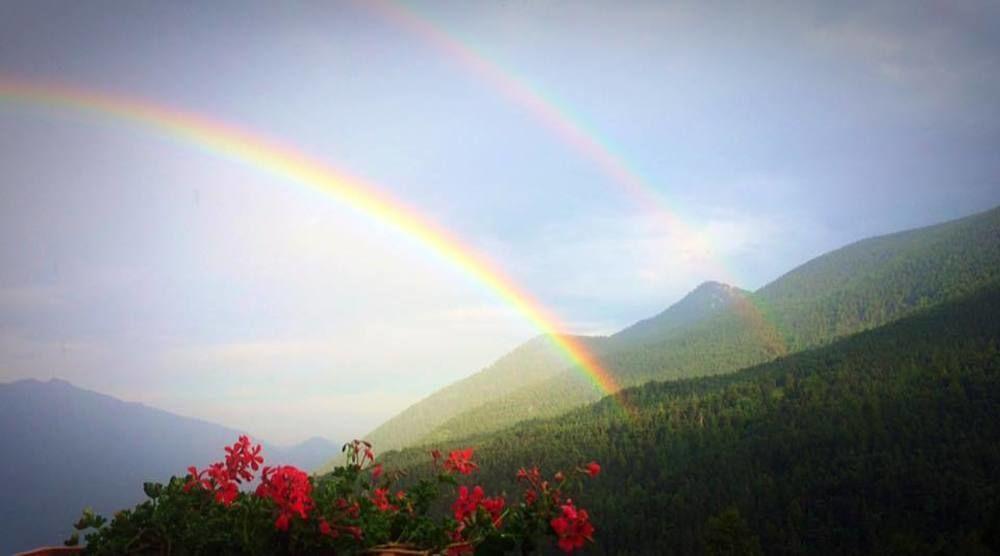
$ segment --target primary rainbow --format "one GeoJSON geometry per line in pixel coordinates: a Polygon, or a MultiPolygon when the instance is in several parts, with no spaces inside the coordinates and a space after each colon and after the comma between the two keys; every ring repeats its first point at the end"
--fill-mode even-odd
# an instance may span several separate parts
{"type": "Polygon", "coordinates": [[[144,99],[59,84],[0,76],[0,100],[40,106],[51,106],[98,114],[155,130],[186,143],[193,144],[276,177],[309,187],[331,197],[417,241],[440,258],[460,270],[500,298],[550,339],[591,382],[606,395],[621,390],[614,378],[600,366],[589,350],[573,337],[561,334],[558,319],[490,262],[463,243],[451,233],[391,196],[375,184],[362,181],[277,141],[232,124],[144,99]]]}

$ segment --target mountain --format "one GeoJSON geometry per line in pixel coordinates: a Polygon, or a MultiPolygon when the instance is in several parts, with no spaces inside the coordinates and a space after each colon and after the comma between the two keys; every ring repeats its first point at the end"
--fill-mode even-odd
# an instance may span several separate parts
{"type": "MultiPolygon", "coordinates": [[[[552,419],[522,423],[500,432],[441,445],[445,450],[474,445],[480,468],[472,480],[492,491],[519,492],[510,470],[538,463],[547,473],[595,459],[603,465],[602,474],[573,499],[589,510],[598,526],[597,540],[601,553],[656,554],[805,554],[990,554],[1000,551],[1000,318],[1000,283],[995,282],[972,294],[942,303],[886,325],[734,373],[701,378],[647,383],[552,419]]],[[[426,448],[413,448],[383,456],[387,468],[409,470],[409,481],[431,472],[426,448]]]]}
{"type": "MultiPolygon", "coordinates": [[[[805,349],[824,345],[850,334],[880,326],[923,309],[956,298],[1000,277],[1000,207],[985,212],[942,224],[859,241],[805,263],[752,294],[736,288],[712,282],[705,283],[659,315],[626,328],[603,342],[597,354],[597,362],[623,386],[639,385],[647,381],[684,378],[726,373],[805,349]]],[[[395,434],[390,447],[434,443],[500,430],[527,419],[552,417],[600,398],[604,393],[595,390],[579,369],[565,366],[541,380],[519,386],[474,405],[439,405],[437,411],[452,415],[425,434],[395,434]]],[[[392,420],[378,429],[386,435],[396,428],[392,420]]]]}
{"type": "Polygon", "coordinates": [[[722,283],[710,281],[700,285],[675,304],[655,316],[638,322],[618,332],[610,338],[615,350],[641,344],[661,342],[687,327],[701,322],[724,311],[745,300],[750,292],[722,283]]]}
{"type": "MultiPolygon", "coordinates": [[[[404,447],[413,439],[422,437],[458,413],[477,407],[488,401],[505,395],[525,385],[536,384],[554,375],[565,367],[565,356],[548,336],[538,336],[515,349],[478,373],[447,386],[411,406],[364,437],[382,451],[404,447]]],[[[602,349],[605,338],[574,336],[574,339],[595,351],[602,349]]],[[[325,469],[331,467],[339,458],[326,464],[325,469]]]]}
{"type": "Polygon", "coordinates": [[[957,220],[923,228],[862,240],[807,262],[757,291],[753,296],[767,319],[780,329],[790,349],[796,350],[823,344],[839,337],[885,324],[919,309],[962,296],[1000,277],[1000,206],[988,211],[957,220]]]}
{"type": "MultiPolygon", "coordinates": [[[[512,415],[514,421],[534,417],[555,415],[584,401],[595,401],[600,395],[591,384],[576,373],[567,372],[567,358],[543,335],[523,344],[483,371],[446,387],[397,415],[366,436],[381,451],[396,449],[419,442],[434,442],[462,435],[497,430],[510,424],[512,415]],[[545,400],[535,400],[538,392],[554,392],[560,394],[545,400]]],[[[574,337],[596,354],[629,348],[641,349],[643,345],[681,335],[689,328],[724,314],[746,297],[747,291],[715,282],[706,282],[668,309],[653,317],[635,324],[609,338],[591,337],[574,337]]]]}
{"type": "MultiPolygon", "coordinates": [[[[0,483],[5,494],[0,500],[0,553],[4,554],[44,545],[60,544],[72,531],[72,526],[85,506],[108,513],[143,500],[142,485],[145,481],[168,479],[172,475],[181,475],[189,465],[204,466],[221,458],[223,447],[236,441],[239,431],[196,419],[179,416],[140,404],[127,402],[76,387],[62,380],[24,380],[0,385],[0,444],[4,451],[4,464],[0,469],[0,483]]],[[[313,439],[287,449],[265,444],[266,461],[288,463],[311,470],[340,451],[339,447],[323,439],[313,439]]]]}

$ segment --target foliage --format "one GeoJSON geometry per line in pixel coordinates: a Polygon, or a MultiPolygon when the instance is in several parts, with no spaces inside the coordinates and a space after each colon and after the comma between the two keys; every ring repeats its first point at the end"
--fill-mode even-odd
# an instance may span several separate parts
{"type": "MultiPolygon", "coordinates": [[[[509,503],[503,495],[487,496],[480,485],[459,485],[460,480],[476,472],[472,447],[453,451],[445,459],[435,450],[430,478],[417,481],[407,490],[393,489],[401,474],[387,471],[376,460],[370,444],[359,440],[344,446],[347,464],[322,477],[312,477],[292,466],[264,467],[262,449],[243,435],[234,445],[225,447],[225,459],[201,470],[191,466],[185,478],[174,477],[166,484],[146,483],[143,490],[149,499],[132,509],[120,511],[109,521],[87,509],[74,527],[86,533],[86,554],[349,554],[400,546],[450,554],[500,554],[512,550],[530,551],[541,536],[552,536],[557,547],[568,553],[592,543],[594,530],[587,511],[579,508],[567,494],[580,486],[579,478],[596,476],[601,468],[593,462],[569,474],[558,472],[552,480],[545,480],[537,468],[519,471],[517,477],[523,485],[523,500],[509,503]],[[448,515],[436,515],[432,510],[445,489],[458,491],[448,515]],[[254,491],[246,487],[259,480],[254,491]]],[[[80,536],[76,533],[66,544],[77,545],[80,536]]]]}

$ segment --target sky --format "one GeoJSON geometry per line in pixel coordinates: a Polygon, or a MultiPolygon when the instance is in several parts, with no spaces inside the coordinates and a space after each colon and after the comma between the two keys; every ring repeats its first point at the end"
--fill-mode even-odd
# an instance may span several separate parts
{"type": "MultiPolygon", "coordinates": [[[[506,0],[491,2],[5,2],[0,5],[0,78],[47,82],[143,99],[249,128],[371,183],[450,233],[528,292],[572,333],[607,334],[662,310],[707,279],[756,290],[809,258],[862,238],[959,217],[1000,205],[1000,35],[1000,5],[992,2],[850,3],[579,2],[506,0]],[[638,179],[638,195],[603,165],[593,145],[638,179]],[[592,147],[567,139],[565,124],[581,133],[592,147]]],[[[340,441],[360,435],[437,388],[475,372],[538,332],[520,312],[418,241],[336,199],[122,119],[44,104],[16,103],[0,98],[0,380],[61,377],[83,387],[247,430],[266,440],[289,444],[317,435],[340,441]]]]}

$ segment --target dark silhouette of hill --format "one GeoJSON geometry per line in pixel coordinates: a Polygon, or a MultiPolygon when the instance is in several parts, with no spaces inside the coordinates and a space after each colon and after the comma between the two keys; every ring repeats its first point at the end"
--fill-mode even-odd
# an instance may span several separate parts
{"type": "MultiPolygon", "coordinates": [[[[223,447],[235,441],[239,431],[197,419],[183,417],[136,403],[131,403],[76,387],[65,381],[53,379],[49,381],[25,380],[0,385],[0,444],[3,448],[3,464],[0,468],[0,484],[4,485],[0,503],[0,553],[5,554],[38,546],[58,544],[72,532],[72,525],[84,507],[89,506],[107,514],[142,500],[142,482],[167,479],[172,475],[181,475],[189,465],[203,466],[220,459],[223,447]]],[[[339,452],[339,446],[322,439],[313,439],[287,449],[265,445],[267,461],[289,463],[311,470],[339,452]]]]}

